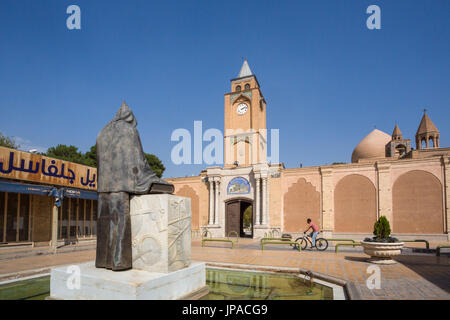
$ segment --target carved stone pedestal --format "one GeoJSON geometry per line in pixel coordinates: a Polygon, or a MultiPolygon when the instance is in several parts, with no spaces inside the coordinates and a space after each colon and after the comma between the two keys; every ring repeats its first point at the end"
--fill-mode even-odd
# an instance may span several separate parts
{"type": "Polygon", "coordinates": [[[195,262],[191,264],[191,210],[190,199],[168,194],[152,194],[148,195],[134,196],[130,200],[130,207],[132,238],[132,270],[116,272],[109,270],[95,268],[94,262],[74,266],[54,268],[51,270],[50,299],[111,299],[115,300],[168,299],[181,299],[194,296],[198,298],[207,293],[205,262],[195,262]]]}
{"type": "Polygon", "coordinates": [[[150,195],[133,196],[130,201],[130,210],[132,230],[132,258],[133,269],[143,270],[151,272],[162,272],[167,273],[186,267],[190,264],[191,242],[191,204],[189,198],[166,194],[154,194],[150,195]]]}

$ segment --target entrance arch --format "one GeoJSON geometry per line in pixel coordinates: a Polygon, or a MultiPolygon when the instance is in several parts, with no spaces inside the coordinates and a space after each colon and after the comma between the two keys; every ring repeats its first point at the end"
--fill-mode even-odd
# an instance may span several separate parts
{"type": "Polygon", "coordinates": [[[225,229],[226,235],[233,231],[237,233],[239,237],[246,237],[253,238],[253,201],[246,199],[234,199],[227,202],[226,201],[225,223],[225,229]]]}

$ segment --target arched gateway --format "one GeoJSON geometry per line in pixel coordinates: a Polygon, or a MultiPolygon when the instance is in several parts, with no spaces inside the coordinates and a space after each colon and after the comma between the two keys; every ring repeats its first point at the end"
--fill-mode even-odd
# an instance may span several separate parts
{"type": "Polygon", "coordinates": [[[246,237],[253,238],[253,205],[252,201],[245,199],[234,199],[227,202],[226,201],[225,223],[225,227],[226,235],[229,235],[233,230],[240,237],[246,237]]]}

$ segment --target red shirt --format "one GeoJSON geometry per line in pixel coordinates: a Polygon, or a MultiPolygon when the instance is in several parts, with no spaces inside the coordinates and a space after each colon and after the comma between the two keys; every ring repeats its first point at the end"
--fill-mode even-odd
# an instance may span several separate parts
{"type": "Polygon", "coordinates": [[[311,228],[312,226],[313,232],[315,232],[319,231],[319,229],[316,225],[316,223],[315,225],[312,221],[309,225],[311,228]]]}

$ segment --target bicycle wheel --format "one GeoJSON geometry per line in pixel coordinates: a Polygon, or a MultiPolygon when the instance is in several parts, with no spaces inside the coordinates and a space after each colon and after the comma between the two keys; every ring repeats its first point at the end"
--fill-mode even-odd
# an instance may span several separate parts
{"type": "Polygon", "coordinates": [[[301,249],[304,250],[306,249],[307,245],[307,240],[303,237],[299,237],[294,241],[298,243],[295,248],[297,248],[297,245],[300,244],[301,249]]]}
{"type": "Polygon", "coordinates": [[[303,238],[298,237],[300,238],[295,239],[296,244],[293,245],[292,243],[290,246],[293,247],[293,249],[298,250],[299,241],[303,238]]]}
{"type": "Polygon", "coordinates": [[[319,251],[323,251],[327,249],[328,247],[328,242],[327,240],[323,238],[319,238],[318,240],[317,238],[315,245],[316,243],[316,249],[319,251]]]}
{"type": "MultiPolygon", "coordinates": [[[[297,244],[290,244],[291,248],[292,246],[294,250],[295,249],[297,248],[297,244]]],[[[293,239],[286,239],[286,241],[290,241],[293,239]]]]}

